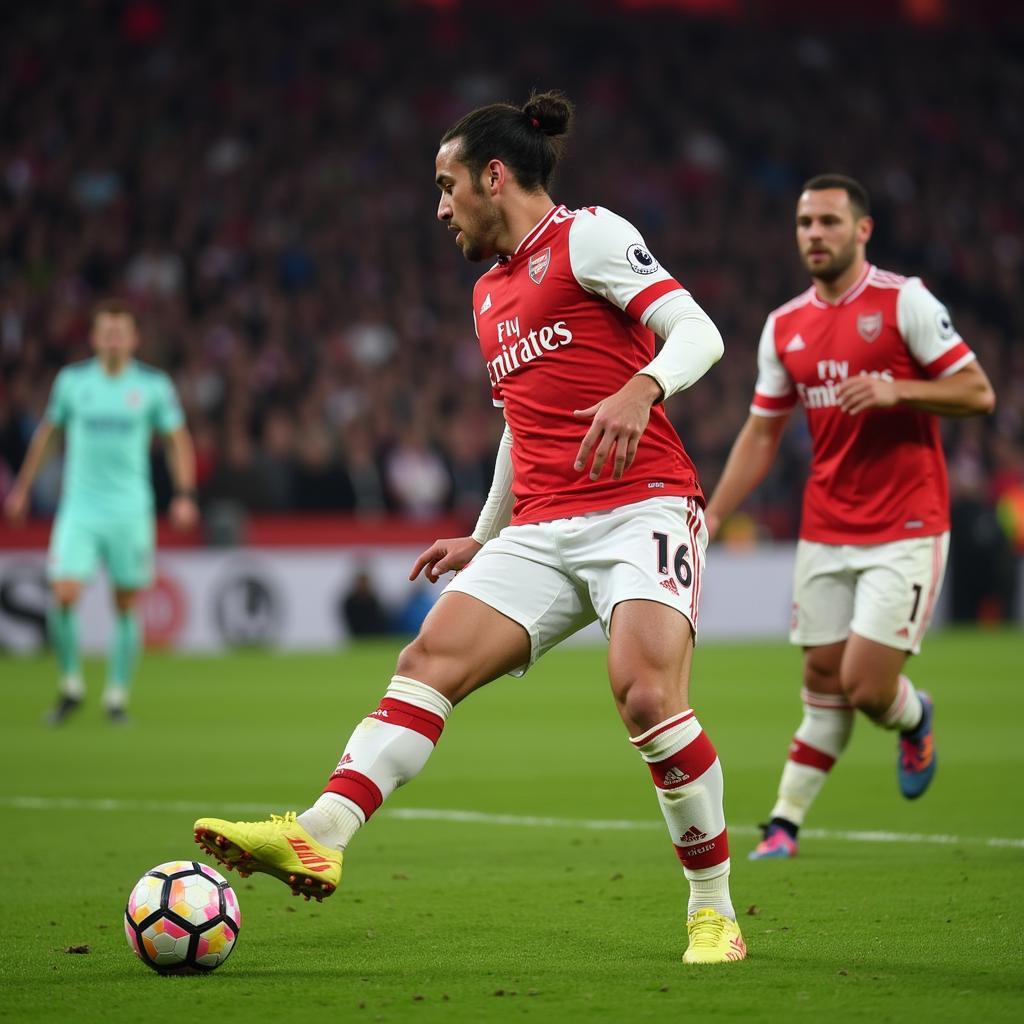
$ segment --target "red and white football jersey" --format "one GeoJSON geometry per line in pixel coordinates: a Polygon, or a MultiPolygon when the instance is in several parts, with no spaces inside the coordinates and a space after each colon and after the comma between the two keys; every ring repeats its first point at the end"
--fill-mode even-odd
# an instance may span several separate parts
{"type": "Polygon", "coordinates": [[[609,462],[598,481],[589,480],[589,469],[574,470],[575,457],[591,421],[574,417],[573,410],[586,409],[614,393],[654,357],[654,334],[643,325],[662,302],[685,291],[648,251],[639,232],[625,220],[600,206],[571,211],[556,205],[507,257],[503,257],[477,281],[473,296],[475,322],[496,405],[503,406],[513,439],[513,524],[532,523],[607,509],[661,495],[702,496],[694,468],[661,405],[654,406],[634,462],[620,481],[611,479],[609,462]]]}
{"type": "Polygon", "coordinates": [[[810,476],[804,495],[800,537],[831,544],[874,544],[941,533],[949,528],[947,474],[936,415],[904,406],[849,415],[839,409],[835,386],[858,373],[887,379],[936,379],[954,373],[976,358],[954,328],[948,312],[917,277],[907,278],[867,265],[859,280],[833,304],[823,301],[813,287],[769,315],[761,337],[758,360],[759,371],[751,412],[765,416],[785,415],[799,402],[804,406],[813,449],[810,476]]]}

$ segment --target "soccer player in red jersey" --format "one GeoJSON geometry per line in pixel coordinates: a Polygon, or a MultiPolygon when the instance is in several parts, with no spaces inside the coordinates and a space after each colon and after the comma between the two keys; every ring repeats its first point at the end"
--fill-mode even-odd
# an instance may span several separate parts
{"type": "Polygon", "coordinates": [[[770,822],[751,859],[795,856],[798,830],[832,767],[848,743],[857,709],[879,726],[899,732],[898,779],[902,795],[913,800],[926,790],[936,769],[932,701],[902,673],[909,654],[918,653],[942,582],[949,537],[948,486],[937,415],[968,417],[992,412],[996,400],[988,379],[941,304],[916,277],[906,278],[870,265],[865,252],[873,227],[866,190],[855,180],[831,173],[808,180],[796,206],[796,237],[800,255],[812,278],[812,287],[769,315],[760,340],[757,381],[749,418],[737,438],[706,512],[711,535],[767,474],[777,452],[789,412],[799,403],[804,407],[812,443],[810,476],[805,490],[795,572],[791,641],[804,649],[803,719],[791,744],[770,822]]]}
{"type": "Polygon", "coordinates": [[[690,885],[686,963],[723,963],[743,959],[746,951],[729,894],[729,850],[724,816],[722,770],[714,747],[689,705],[688,684],[707,537],[697,476],[661,405],[664,399],[696,382],[723,353],[720,333],[688,293],[657,261],[634,226],[600,206],[571,211],[551,200],[548,188],[570,126],[573,108],[561,94],[544,92],[520,107],[497,103],[469,113],[444,135],[436,159],[436,182],[441,192],[437,214],[468,261],[494,261],[474,288],[473,314],[495,401],[507,420],[490,494],[472,536],[437,541],[417,559],[409,579],[457,570],[414,641],[403,650],[384,700],[355,730],[321,798],[305,813],[260,823],[196,822],[197,840],[223,861],[276,874],[301,892],[320,897],[332,891],[340,872],[340,852],[389,794],[422,770],[455,704],[502,674],[520,675],[559,641],[598,618],[607,634],[611,689],[632,744],[650,769],[669,835],[690,885]],[[656,356],[654,334],[666,340],[656,356]]]}

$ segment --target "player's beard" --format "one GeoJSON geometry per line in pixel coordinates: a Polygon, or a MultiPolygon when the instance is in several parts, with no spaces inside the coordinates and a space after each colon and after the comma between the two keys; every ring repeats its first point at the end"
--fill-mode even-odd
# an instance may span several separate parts
{"type": "Polygon", "coordinates": [[[497,256],[493,242],[488,243],[498,235],[501,224],[500,214],[485,201],[481,201],[477,212],[469,221],[468,225],[464,223],[460,229],[463,235],[461,250],[466,261],[477,262],[497,256]]]}
{"type": "Polygon", "coordinates": [[[829,262],[823,266],[813,267],[809,262],[809,253],[804,256],[805,265],[812,278],[828,283],[832,283],[840,277],[850,268],[857,256],[857,243],[852,237],[847,245],[834,254],[829,262]]]}

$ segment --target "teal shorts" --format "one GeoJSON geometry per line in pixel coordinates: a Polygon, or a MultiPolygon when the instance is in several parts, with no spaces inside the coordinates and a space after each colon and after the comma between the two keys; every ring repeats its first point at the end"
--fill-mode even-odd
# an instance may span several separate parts
{"type": "Polygon", "coordinates": [[[104,563],[114,588],[127,590],[145,588],[152,582],[155,544],[155,523],[151,516],[139,516],[124,520],[96,521],[83,519],[72,514],[58,514],[50,538],[47,573],[49,581],[74,580],[86,582],[92,578],[100,562],[104,563]]]}

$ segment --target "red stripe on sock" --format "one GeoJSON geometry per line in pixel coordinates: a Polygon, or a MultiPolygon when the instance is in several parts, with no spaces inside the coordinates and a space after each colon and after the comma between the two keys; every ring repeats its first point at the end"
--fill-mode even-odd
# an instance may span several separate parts
{"type": "Polygon", "coordinates": [[[383,802],[383,797],[377,785],[367,776],[347,768],[339,768],[333,773],[325,787],[324,792],[334,793],[344,797],[356,804],[363,813],[365,819],[368,820],[374,812],[383,802]]]}
{"type": "Polygon", "coordinates": [[[807,744],[798,738],[794,737],[789,748],[788,759],[795,763],[816,768],[827,773],[835,763],[836,758],[822,751],[807,744]]]}
{"type": "Polygon", "coordinates": [[[438,715],[398,699],[385,697],[381,701],[379,707],[367,717],[393,725],[410,729],[424,736],[436,745],[444,727],[444,720],[438,715]]]}
{"type": "Polygon", "coordinates": [[[717,753],[712,743],[705,732],[701,731],[697,738],[680,750],[661,761],[649,763],[649,767],[656,786],[663,790],[673,790],[689,784],[697,780],[710,768],[717,758],[717,753]]]}
{"type": "Polygon", "coordinates": [[[712,867],[720,864],[729,859],[729,852],[727,830],[723,829],[720,834],[712,839],[707,839],[684,846],[674,846],[678,858],[684,867],[694,869],[712,867]]]}

